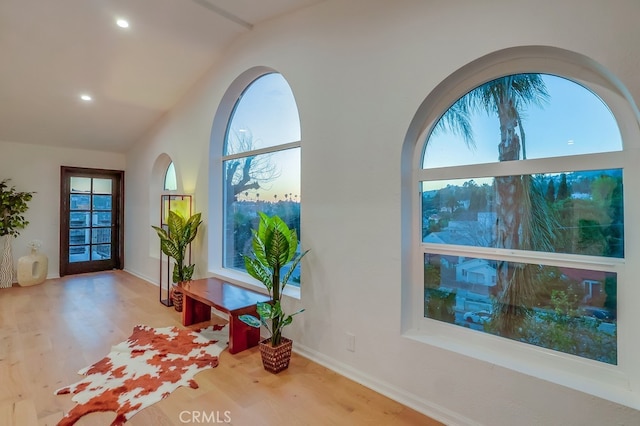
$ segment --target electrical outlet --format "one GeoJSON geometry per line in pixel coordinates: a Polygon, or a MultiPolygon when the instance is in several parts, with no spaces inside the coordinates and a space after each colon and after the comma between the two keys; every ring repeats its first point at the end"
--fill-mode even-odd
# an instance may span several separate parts
{"type": "Polygon", "coordinates": [[[355,352],[355,335],[351,333],[347,333],[347,347],[346,347],[348,351],[355,352]]]}

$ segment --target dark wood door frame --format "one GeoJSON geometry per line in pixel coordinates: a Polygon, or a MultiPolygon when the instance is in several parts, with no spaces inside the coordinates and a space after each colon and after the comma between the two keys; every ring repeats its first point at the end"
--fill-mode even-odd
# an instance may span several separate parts
{"type": "Polygon", "coordinates": [[[107,269],[100,261],[90,262],[94,265],[84,265],[82,270],[78,270],[73,264],[69,263],[69,231],[70,225],[69,220],[70,202],[68,194],[71,192],[70,183],[70,177],[108,178],[113,179],[118,184],[112,188],[113,194],[113,211],[117,213],[113,215],[115,233],[111,236],[114,240],[112,247],[112,254],[113,264],[108,269],[123,269],[124,265],[124,171],[120,170],[100,169],[61,166],[60,189],[60,245],[59,252],[60,256],[59,275],[63,276],[83,272],[93,272],[107,269]]]}

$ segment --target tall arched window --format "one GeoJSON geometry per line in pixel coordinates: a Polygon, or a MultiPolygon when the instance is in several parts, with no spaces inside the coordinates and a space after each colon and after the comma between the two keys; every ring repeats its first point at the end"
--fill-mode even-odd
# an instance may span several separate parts
{"type": "MultiPolygon", "coordinates": [[[[270,72],[261,75],[251,81],[237,97],[225,133],[222,161],[223,202],[222,227],[222,267],[244,271],[243,254],[249,254],[251,247],[252,229],[257,226],[258,212],[279,216],[300,234],[300,124],[297,107],[291,88],[280,73],[270,72]]],[[[293,273],[291,283],[299,286],[300,273],[293,273]]]]}
{"type": "Polygon", "coordinates": [[[473,63],[453,75],[426,100],[408,132],[416,135],[411,186],[420,196],[412,201],[412,232],[413,247],[411,272],[412,318],[405,329],[418,339],[619,401],[615,392],[591,389],[588,383],[594,380],[619,385],[636,370],[630,362],[637,337],[621,331],[634,315],[618,296],[624,294],[640,303],[640,295],[633,280],[639,269],[625,260],[640,254],[630,242],[634,236],[625,226],[625,218],[636,216],[639,202],[629,196],[628,187],[638,179],[632,158],[638,158],[637,118],[623,90],[598,72],[600,68],[582,56],[551,50],[536,51],[529,58],[525,49],[500,53],[473,63]]]}

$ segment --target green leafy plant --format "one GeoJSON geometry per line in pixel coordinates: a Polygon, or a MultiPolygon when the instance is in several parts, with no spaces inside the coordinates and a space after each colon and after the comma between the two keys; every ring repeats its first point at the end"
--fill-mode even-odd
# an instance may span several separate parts
{"type": "Polygon", "coordinates": [[[20,192],[16,190],[14,186],[8,186],[9,179],[5,179],[0,182],[0,236],[10,235],[9,236],[17,237],[21,229],[23,229],[30,223],[25,218],[23,214],[28,210],[28,203],[32,198],[33,192],[20,192]]]}
{"type": "Polygon", "coordinates": [[[298,254],[298,239],[295,229],[290,229],[278,215],[270,216],[259,211],[260,220],[257,230],[253,230],[252,249],[252,256],[243,255],[247,272],[264,284],[272,301],[257,304],[257,309],[259,320],[249,314],[238,317],[244,322],[251,326],[256,327],[264,326],[271,335],[270,340],[272,346],[278,346],[281,341],[283,328],[292,323],[294,316],[305,310],[301,309],[289,315],[282,311],[281,297],[289,279],[304,255],[308,254],[308,250],[298,254]],[[282,269],[288,264],[289,268],[282,276],[282,269]]]}
{"type": "Polygon", "coordinates": [[[168,231],[160,227],[152,226],[159,236],[161,243],[161,249],[164,254],[175,260],[172,279],[174,283],[182,282],[191,280],[194,272],[195,264],[185,265],[186,258],[185,257],[187,246],[193,241],[197,234],[199,225],[202,223],[201,218],[201,213],[196,213],[187,219],[180,214],[170,210],[167,222],[168,227],[168,231]]]}

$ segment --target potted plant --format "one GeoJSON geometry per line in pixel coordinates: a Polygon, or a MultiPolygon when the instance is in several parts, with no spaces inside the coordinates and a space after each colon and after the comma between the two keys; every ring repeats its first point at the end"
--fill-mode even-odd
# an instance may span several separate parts
{"type": "Polygon", "coordinates": [[[284,221],[277,215],[271,216],[259,212],[260,219],[257,231],[253,229],[252,250],[252,256],[243,255],[247,272],[264,284],[271,299],[270,302],[257,303],[258,319],[250,315],[245,315],[238,317],[244,322],[251,326],[256,327],[264,326],[271,336],[260,342],[260,347],[264,368],[276,374],[288,367],[292,348],[292,341],[282,336],[282,329],[293,322],[293,317],[305,310],[301,309],[289,315],[283,311],[281,302],[282,294],[293,272],[302,258],[309,250],[297,254],[298,246],[298,241],[295,229],[290,229],[284,221]],[[283,275],[282,271],[285,266],[290,267],[283,275]]]}
{"type": "Polygon", "coordinates": [[[29,223],[22,214],[28,210],[28,203],[32,198],[33,192],[20,192],[16,190],[14,186],[9,187],[8,183],[10,179],[5,179],[0,182],[0,237],[2,244],[2,251],[0,254],[0,288],[7,288],[12,286],[13,280],[13,261],[11,249],[11,237],[17,237],[22,229],[24,229],[29,223]]]}
{"type": "MultiPolygon", "coordinates": [[[[175,284],[191,280],[194,272],[195,264],[186,265],[186,250],[188,246],[196,237],[201,220],[201,213],[196,213],[187,219],[179,213],[170,210],[167,221],[168,231],[160,227],[151,226],[157,233],[160,239],[162,252],[169,257],[174,259],[174,266],[172,276],[172,282],[175,284]]],[[[173,286],[173,292],[175,297],[179,298],[182,294],[179,290],[179,286],[173,286]]],[[[181,311],[180,303],[175,303],[176,310],[181,311]]]]}

